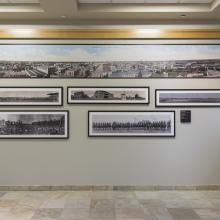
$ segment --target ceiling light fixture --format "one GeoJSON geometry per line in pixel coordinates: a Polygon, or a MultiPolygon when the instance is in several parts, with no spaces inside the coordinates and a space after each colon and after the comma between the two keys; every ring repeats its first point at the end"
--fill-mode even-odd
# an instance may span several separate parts
{"type": "Polygon", "coordinates": [[[13,29],[9,30],[10,33],[16,37],[29,37],[33,36],[34,30],[32,29],[13,29]]]}

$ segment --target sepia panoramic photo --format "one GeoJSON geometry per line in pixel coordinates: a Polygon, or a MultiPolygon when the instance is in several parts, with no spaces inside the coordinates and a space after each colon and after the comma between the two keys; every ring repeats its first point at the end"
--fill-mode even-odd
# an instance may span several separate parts
{"type": "Polygon", "coordinates": [[[172,89],[174,90],[156,90],[156,96],[155,94],[156,100],[156,106],[159,107],[220,107],[220,90],[218,89],[201,89],[203,90],[195,89],[191,90],[183,89],[185,90],[177,89],[178,90],[172,89]]]}
{"type": "Polygon", "coordinates": [[[149,88],[147,87],[69,87],[68,90],[68,103],[71,104],[78,104],[82,103],[86,104],[90,104],[94,103],[99,104],[149,104],[149,88]]]}
{"type": "Polygon", "coordinates": [[[68,111],[0,111],[0,138],[63,138],[68,138],[68,111]]]}
{"type": "Polygon", "coordinates": [[[0,87],[0,106],[61,106],[63,101],[63,88],[59,87],[51,88],[53,87],[0,87]]]}
{"type": "Polygon", "coordinates": [[[90,137],[147,137],[175,137],[175,112],[173,111],[168,112],[158,111],[137,111],[139,112],[131,111],[91,111],[87,114],[89,114],[89,122],[88,131],[90,137]]]}
{"type": "Polygon", "coordinates": [[[1,56],[0,59],[0,78],[106,78],[182,78],[220,78],[220,45],[196,45],[177,45],[152,45],[148,44],[142,45],[58,45],[12,45],[0,45],[1,56]]]}

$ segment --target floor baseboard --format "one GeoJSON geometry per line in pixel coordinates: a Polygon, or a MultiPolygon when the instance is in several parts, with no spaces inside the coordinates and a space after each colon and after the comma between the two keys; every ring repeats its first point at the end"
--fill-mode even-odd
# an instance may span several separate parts
{"type": "Polygon", "coordinates": [[[191,190],[195,191],[210,190],[220,190],[220,185],[207,185],[187,186],[179,186],[181,185],[175,186],[165,186],[157,185],[147,186],[139,185],[133,186],[117,185],[113,186],[103,185],[78,185],[80,186],[72,185],[65,185],[43,186],[34,185],[30,186],[0,186],[0,191],[159,191],[166,190],[170,191],[175,190],[191,190]]]}

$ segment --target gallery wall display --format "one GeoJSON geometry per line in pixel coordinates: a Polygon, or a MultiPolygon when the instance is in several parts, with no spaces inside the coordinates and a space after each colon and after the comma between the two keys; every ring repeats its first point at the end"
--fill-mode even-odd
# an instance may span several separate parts
{"type": "Polygon", "coordinates": [[[88,111],[88,135],[91,137],[175,137],[175,111],[88,111]]]}
{"type": "Polygon", "coordinates": [[[171,89],[167,90],[156,90],[155,93],[155,102],[157,107],[220,107],[220,89],[191,89],[193,90],[185,89],[171,89]]]}
{"type": "Polygon", "coordinates": [[[194,44],[153,44],[155,45],[148,44],[136,45],[132,44],[126,45],[120,45],[114,44],[110,45],[104,44],[87,44],[82,45],[62,44],[13,44],[2,44],[0,47],[1,54],[0,63],[0,78],[94,78],[98,79],[103,78],[185,78],[220,78],[220,45],[200,44],[202,45],[194,44]]]}
{"type": "Polygon", "coordinates": [[[68,104],[94,104],[92,103],[99,104],[149,104],[149,87],[68,87],[68,104]]]}
{"type": "Polygon", "coordinates": [[[0,87],[0,106],[62,106],[63,104],[63,88],[61,87],[0,87]]]}
{"type": "Polygon", "coordinates": [[[69,137],[69,111],[0,111],[0,138],[7,138],[11,139],[16,138],[36,138],[61,139],[65,139],[69,137]]]}

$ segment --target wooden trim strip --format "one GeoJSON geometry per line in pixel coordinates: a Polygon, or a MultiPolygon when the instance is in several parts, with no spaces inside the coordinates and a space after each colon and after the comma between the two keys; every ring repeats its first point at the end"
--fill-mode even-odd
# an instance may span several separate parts
{"type": "Polygon", "coordinates": [[[204,39],[220,39],[220,29],[49,29],[51,28],[46,29],[32,28],[34,29],[27,28],[25,29],[0,29],[0,39],[144,39],[204,39]]]}

